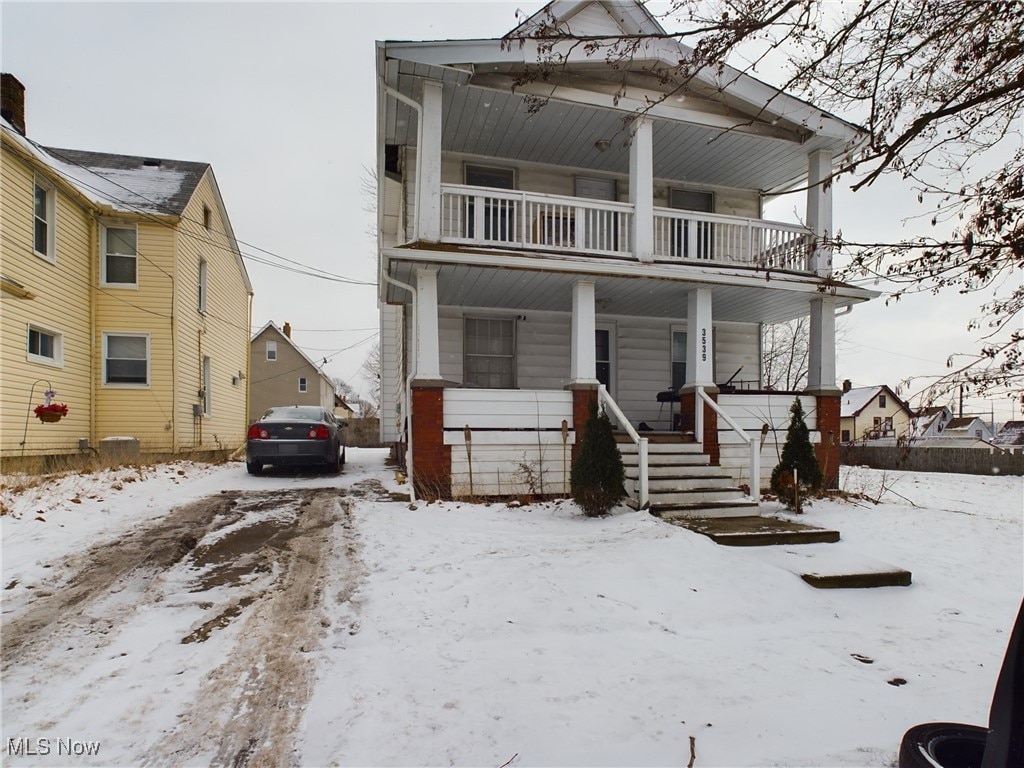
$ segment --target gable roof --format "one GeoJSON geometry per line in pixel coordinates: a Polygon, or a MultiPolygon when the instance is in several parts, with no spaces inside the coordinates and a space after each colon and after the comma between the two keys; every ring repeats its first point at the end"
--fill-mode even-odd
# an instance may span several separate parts
{"type": "Polygon", "coordinates": [[[98,195],[113,208],[127,212],[139,212],[160,215],[181,215],[210,165],[206,163],[104,153],[69,149],[44,147],[46,151],[64,167],[57,168],[64,176],[91,195],[98,195]]]}
{"type": "Polygon", "coordinates": [[[994,443],[1001,445],[1024,445],[1024,421],[1007,421],[999,430],[993,440],[994,443]]]}
{"type": "Polygon", "coordinates": [[[284,341],[290,346],[322,377],[333,386],[333,382],[327,374],[300,348],[294,342],[291,338],[287,335],[271,321],[263,326],[260,330],[253,335],[250,341],[251,346],[266,330],[271,329],[284,341]]]}
{"type": "Polygon", "coordinates": [[[895,403],[899,404],[901,409],[913,416],[913,411],[899,397],[893,390],[886,385],[878,385],[870,387],[853,388],[843,394],[841,404],[841,418],[846,418],[856,416],[880,394],[886,393],[895,403]]]}

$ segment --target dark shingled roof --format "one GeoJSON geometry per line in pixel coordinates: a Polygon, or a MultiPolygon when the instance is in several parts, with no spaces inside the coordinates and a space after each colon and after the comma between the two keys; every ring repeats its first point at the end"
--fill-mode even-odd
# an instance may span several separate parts
{"type": "Polygon", "coordinates": [[[86,188],[86,192],[120,210],[168,215],[181,215],[206,171],[210,167],[208,163],[141,157],[48,147],[44,148],[53,158],[66,164],[62,171],[73,178],[73,182],[86,188]]]}

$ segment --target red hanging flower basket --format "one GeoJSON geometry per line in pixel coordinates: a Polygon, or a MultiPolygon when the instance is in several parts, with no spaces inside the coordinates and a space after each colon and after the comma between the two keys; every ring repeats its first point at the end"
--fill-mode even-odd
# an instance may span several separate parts
{"type": "Polygon", "coordinates": [[[60,419],[68,413],[68,406],[65,404],[55,404],[35,406],[34,412],[37,418],[44,423],[55,423],[60,421],[60,419]]]}

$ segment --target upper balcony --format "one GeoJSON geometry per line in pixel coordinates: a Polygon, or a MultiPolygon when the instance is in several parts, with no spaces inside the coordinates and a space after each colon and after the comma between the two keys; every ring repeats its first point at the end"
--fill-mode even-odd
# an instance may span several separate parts
{"type": "Polygon", "coordinates": [[[813,273],[814,234],[805,227],[759,219],[655,207],[649,222],[638,222],[634,204],[567,196],[449,184],[441,184],[441,242],[472,246],[506,248],[631,259],[639,259],[634,234],[638,223],[648,224],[652,237],[651,260],[813,273]]]}

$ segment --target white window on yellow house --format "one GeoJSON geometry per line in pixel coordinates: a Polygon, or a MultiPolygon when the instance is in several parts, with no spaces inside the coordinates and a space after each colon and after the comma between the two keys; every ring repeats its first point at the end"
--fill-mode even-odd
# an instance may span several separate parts
{"type": "Polygon", "coordinates": [[[50,261],[56,261],[55,240],[55,228],[56,194],[53,186],[44,180],[37,177],[34,184],[34,250],[37,255],[50,261]]]}
{"type": "Polygon", "coordinates": [[[203,356],[202,377],[203,402],[204,416],[210,416],[212,412],[212,364],[210,356],[203,356]]]}
{"type": "Polygon", "coordinates": [[[104,228],[103,247],[103,255],[101,269],[101,280],[104,285],[123,286],[138,286],[137,261],[137,231],[135,227],[117,227],[109,226],[104,228]]]}
{"type": "Polygon", "coordinates": [[[198,279],[198,293],[197,308],[200,313],[206,313],[207,309],[208,283],[208,267],[207,260],[201,258],[199,262],[198,279]]]}
{"type": "Polygon", "coordinates": [[[149,333],[103,333],[103,381],[104,385],[125,386],[149,386],[150,355],[150,344],[149,333]]]}
{"type": "Polygon", "coordinates": [[[27,343],[27,359],[31,362],[41,363],[56,366],[62,366],[62,334],[57,333],[34,325],[29,325],[27,343]]]}
{"type": "Polygon", "coordinates": [[[272,341],[268,340],[266,343],[266,361],[277,361],[277,345],[276,341],[272,341]]]}
{"type": "Polygon", "coordinates": [[[308,382],[306,377],[298,377],[298,390],[300,393],[304,393],[308,392],[308,382]]]}

